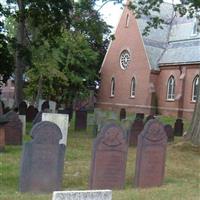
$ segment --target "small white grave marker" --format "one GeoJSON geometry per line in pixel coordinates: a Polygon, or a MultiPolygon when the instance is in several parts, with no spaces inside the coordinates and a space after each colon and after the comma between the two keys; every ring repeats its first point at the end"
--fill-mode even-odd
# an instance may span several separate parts
{"type": "Polygon", "coordinates": [[[56,191],[53,193],[53,197],[52,200],[112,200],[112,190],[86,190],[84,191],[56,191]]]}

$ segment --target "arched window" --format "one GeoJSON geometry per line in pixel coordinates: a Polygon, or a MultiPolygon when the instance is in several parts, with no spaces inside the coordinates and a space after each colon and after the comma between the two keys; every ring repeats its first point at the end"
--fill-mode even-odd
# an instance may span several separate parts
{"type": "Polygon", "coordinates": [[[174,100],[175,98],[175,78],[172,76],[170,76],[169,80],[168,78],[167,89],[167,100],[174,100]]]}
{"type": "Polygon", "coordinates": [[[113,97],[115,93],[115,79],[116,78],[112,77],[111,82],[111,97],[113,97]]]}
{"type": "Polygon", "coordinates": [[[135,97],[135,92],[136,82],[134,76],[131,81],[131,88],[130,93],[131,97],[135,97]]]}
{"type": "Polygon", "coordinates": [[[126,27],[130,26],[129,25],[129,14],[127,14],[126,19],[126,27]]]}
{"type": "Polygon", "coordinates": [[[198,75],[194,78],[193,82],[192,91],[192,101],[196,102],[195,101],[197,100],[198,94],[199,79],[199,75],[198,75]]]}

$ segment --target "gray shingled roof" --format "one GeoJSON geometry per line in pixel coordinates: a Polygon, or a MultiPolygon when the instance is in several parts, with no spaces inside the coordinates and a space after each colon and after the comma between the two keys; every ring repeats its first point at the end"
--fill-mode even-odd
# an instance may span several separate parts
{"type": "MultiPolygon", "coordinates": [[[[183,64],[196,63],[200,63],[200,34],[192,35],[193,28],[195,23],[195,19],[189,19],[186,17],[175,17],[172,22],[173,8],[171,4],[167,3],[163,3],[160,9],[161,11],[159,16],[167,22],[163,25],[163,29],[152,29],[148,36],[143,36],[143,38],[147,54],[151,65],[151,69],[159,70],[159,66],[173,64],[183,64]],[[171,22],[173,23],[168,23],[171,22]]],[[[143,17],[137,20],[140,31],[142,33],[144,28],[146,25],[148,19],[147,17],[143,17]]]]}

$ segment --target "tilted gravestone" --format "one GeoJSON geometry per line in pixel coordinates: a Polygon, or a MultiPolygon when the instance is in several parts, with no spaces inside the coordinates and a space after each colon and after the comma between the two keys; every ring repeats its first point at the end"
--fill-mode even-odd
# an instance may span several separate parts
{"type": "Polygon", "coordinates": [[[112,200],[112,191],[110,190],[82,190],[77,191],[56,191],[53,193],[53,197],[52,200],[112,200]]]}
{"type": "Polygon", "coordinates": [[[138,142],[136,159],[136,163],[135,178],[134,182],[136,187],[144,188],[160,186],[162,185],[164,177],[165,163],[166,153],[167,141],[167,137],[163,126],[160,122],[155,119],[152,120],[151,120],[145,125],[144,129],[138,138],[138,142]]]}
{"type": "Polygon", "coordinates": [[[41,193],[52,192],[56,190],[60,190],[61,188],[64,161],[65,145],[59,144],[59,140],[62,138],[62,134],[60,128],[55,124],[51,122],[45,121],[36,124],[32,129],[30,133],[33,139],[32,141],[25,144],[23,150],[22,160],[21,164],[20,181],[20,192],[28,192],[41,193]]]}
{"type": "Polygon", "coordinates": [[[42,121],[50,121],[55,123],[61,130],[62,134],[62,139],[58,142],[61,144],[62,144],[66,145],[67,143],[68,126],[69,116],[66,114],[49,113],[42,113],[42,121]]]}
{"type": "Polygon", "coordinates": [[[122,108],[120,111],[120,122],[121,120],[126,118],[126,112],[125,108],[122,108]]]}
{"type": "Polygon", "coordinates": [[[139,117],[138,119],[134,120],[133,124],[132,124],[129,136],[129,145],[132,145],[137,146],[138,141],[138,137],[139,135],[142,131],[144,127],[143,119],[142,121],[139,117]]]}
{"type": "Polygon", "coordinates": [[[22,101],[19,105],[19,115],[26,115],[27,109],[27,105],[25,101],[22,101]]]}
{"type": "Polygon", "coordinates": [[[87,111],[83,110],[78,110],[77,112],[76,110],[75,121],[75,130],[86,130],[87,128],[87,111]]]}
{"type": "Polygon", "coordinates": [[[168,140],[168,142],[170,142],[174,141],[174,130],[171,125],[168,124],[164,126],[164,129],[166,133],[168,140]]]}
{"type": "Polygon", "coordinates": [[[176,121],[174,127],[174,135],[177,136],[183,136],[183,130],[184,126],[183,121],[182,119],[176,119],[176,121]]]}
{"type": "Polygon", "coordinates": [[[119,126],[114,123],[110,123],[112,124],[105,125],[101,130],[94,142],[93,149],[93,153],[91,169],[90,182],[90,189],[120,189],[124,187],[125,181],[126,162],[127,160],[128,144],[127,135],[123,129],[119,126]]]}
{"type": "Polygon", "coordinates": [[[35,106],[30,105],[27,109],[26,114],[26,121],[28,122],[32,122],[36,116],[38,112],[37,108],[33,107],[35,106]]]}
{"type": "Polygon", "coordinates": [[[22,143],[22,136],[23,132],[22,127],[22,123],[20,119],[19,118],[17,113],[13,111],[10,111],[4,115],[9,122],[4,126],[5,130],[5,141],[6,145],[21,145],[22,143]]]}

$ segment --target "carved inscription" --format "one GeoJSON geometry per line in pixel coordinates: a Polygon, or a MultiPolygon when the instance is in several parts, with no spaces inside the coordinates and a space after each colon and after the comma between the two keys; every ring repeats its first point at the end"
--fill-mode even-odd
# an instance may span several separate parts
{"type": "Polygon", "coordinates": [[[127,137],[123,129],[119,126],[113,123],[105,125],[102,129],[100,133],[94,143],[94,149],[92,163],[90,186],[91,189],[106,189],[123,188],[125,180],[125,172],[127,157],[128,146],[127,141],[127,137]]]}
{"type": "Polygon", "coordinates": [[[144,130],[142,132],[139,136],[138,144],[137,149],[136,163],[135,182],[135,186],[143,188],[148,187],[153,187],[162,185],[164,177],[165,162],[165,158],[167,141],[167,137],[162,124],[158,121],[154,119],[148,122],[145,126],[144,130]]]}

